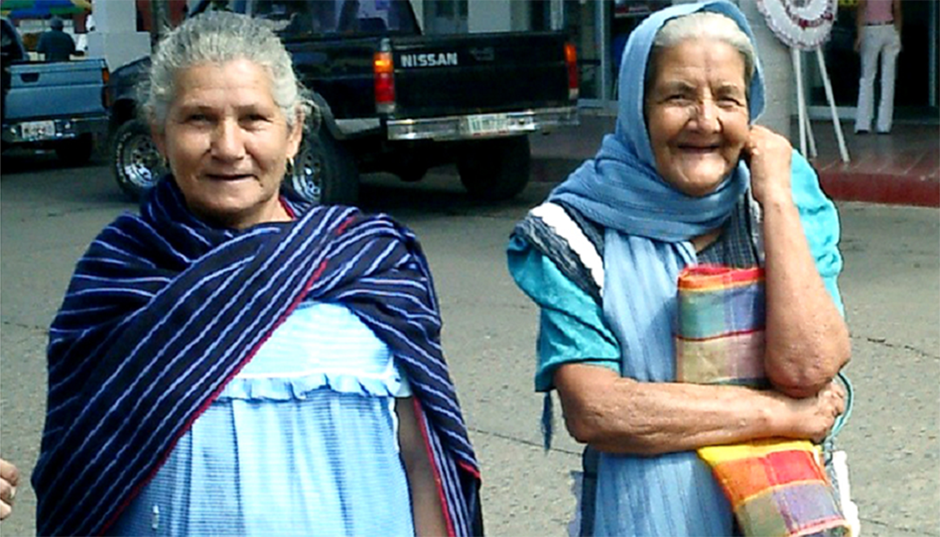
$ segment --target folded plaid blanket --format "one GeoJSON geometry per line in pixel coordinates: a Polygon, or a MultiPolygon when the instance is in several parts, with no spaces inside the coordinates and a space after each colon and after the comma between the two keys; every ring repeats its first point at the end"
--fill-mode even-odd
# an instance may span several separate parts
{"type": "MultiPolygon", "coordinates": [[[[743,534],[750,537],[797,537],[821,534],[832,536],[849,534],[848,524],[840,511],[822,463],[818,447],[808,441],[769,439],[734,445],[702,447],[697,453],[712,469],[730,502],[743,534]]],[[[762,268],[739,269],[705,265],[687,268],[680,274],[678,284],[679,321],[676,340],[677,380],[682,382],[743,385],[760,388],[767,385],[763,367],[765,309],[763,273],[762,268]]]]}

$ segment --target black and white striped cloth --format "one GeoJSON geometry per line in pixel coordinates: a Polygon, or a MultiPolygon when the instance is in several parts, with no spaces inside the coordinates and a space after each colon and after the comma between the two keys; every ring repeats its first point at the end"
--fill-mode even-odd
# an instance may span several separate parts
{"type": "Polygon", "coordinates": [[[103,533],[140,489],[152,477],[179,438],[279,324],[305,298],[345,304],[388,345],[404,367],[423,414],[428,448],[433,453],[452,536],[482,533],[479,499],[479,470],[440,345],[441,323],[428,265],[414,235],[385,215],[366,216],[351,207],[308,207],[287,202],[298,218],[289,224],[263,224],[241,231],[209,227],[188,212],[176,184],[169,178],[160,182],[138,215],[123,215],[102,231],[79,262],[62,305],[49,331],[47,412],[41,452],[31,480],[38,497],[37,532],[41,535],[90,535],[103,533]]]}

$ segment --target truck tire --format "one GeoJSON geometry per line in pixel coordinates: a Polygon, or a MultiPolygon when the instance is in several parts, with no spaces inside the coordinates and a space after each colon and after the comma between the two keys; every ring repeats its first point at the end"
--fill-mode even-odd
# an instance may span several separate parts
{"type": "Polygon", "coordinates": [[[54,148],[59,161],[68,166],[77,166],[86,163],[92,156],[94,149],[94,137],[90,134],[83,134],[75,138],[57,142],[54,148]]]}
{"type": "Polygon", "coordinates": [[[354,205],[358,202],[359,182],[358,166],[353,155],[345,146],[334,139],[327,129],[322,127],[313,132],[307,132],[294,161],[293,173],[285,181],[287,187],[307,202],[317,205],[354,205]]]}
{"type": "Polygon", "coordinates": [[[516,136],[507,138],[484,140],[468,142],[461,151],[457,166],[461,182],[471,196],[478,199],[496,201],[512,198],[523,190],[529,181],[531,165],[531,159],[529,142],[527,136],[516,136]]]}
{"type": "Polygon", "coordinates": [[[152,140],[150,130],[141,120],[131,119],[120,126],[116,131],[113,137],[110,155],[113,173],[118,184],[122,191],[132,199],[137,200],[156,183],[167,171],[163,164],[163,159],[152,140]]]}

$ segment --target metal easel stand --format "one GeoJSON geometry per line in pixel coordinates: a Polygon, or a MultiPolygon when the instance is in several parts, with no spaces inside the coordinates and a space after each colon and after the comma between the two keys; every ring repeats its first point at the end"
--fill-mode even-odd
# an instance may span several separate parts
{"type": "MultiPolygon", "coordinates": [[[[807,135],[809,139],[810,149],[810,158],[818,155],[810,121],[807,114],[803,85],[802,57],[801,50],[791,46],[791,57],[797,81],[798,118],[800,141],[800,150],[803,155],[807,155],[806,147],[807,135]]],[[[815,50],[820,72],[822,76],[826,95],[830,110],[842,162],[849,163],[850,159],[845,142],[841,125],[835,104],[832,88],[821,47],[816,46],[815,50]]]]}

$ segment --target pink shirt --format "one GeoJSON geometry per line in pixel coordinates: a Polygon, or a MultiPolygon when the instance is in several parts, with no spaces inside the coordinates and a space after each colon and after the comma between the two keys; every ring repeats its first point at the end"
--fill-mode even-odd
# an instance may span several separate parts
{"type": "Polygon", "coordinates": [[[865,4],[866,8],[864,15],[864,24],[880,24],[893,22],[892,4],[894,0],[867,0],[865,4]]]}

